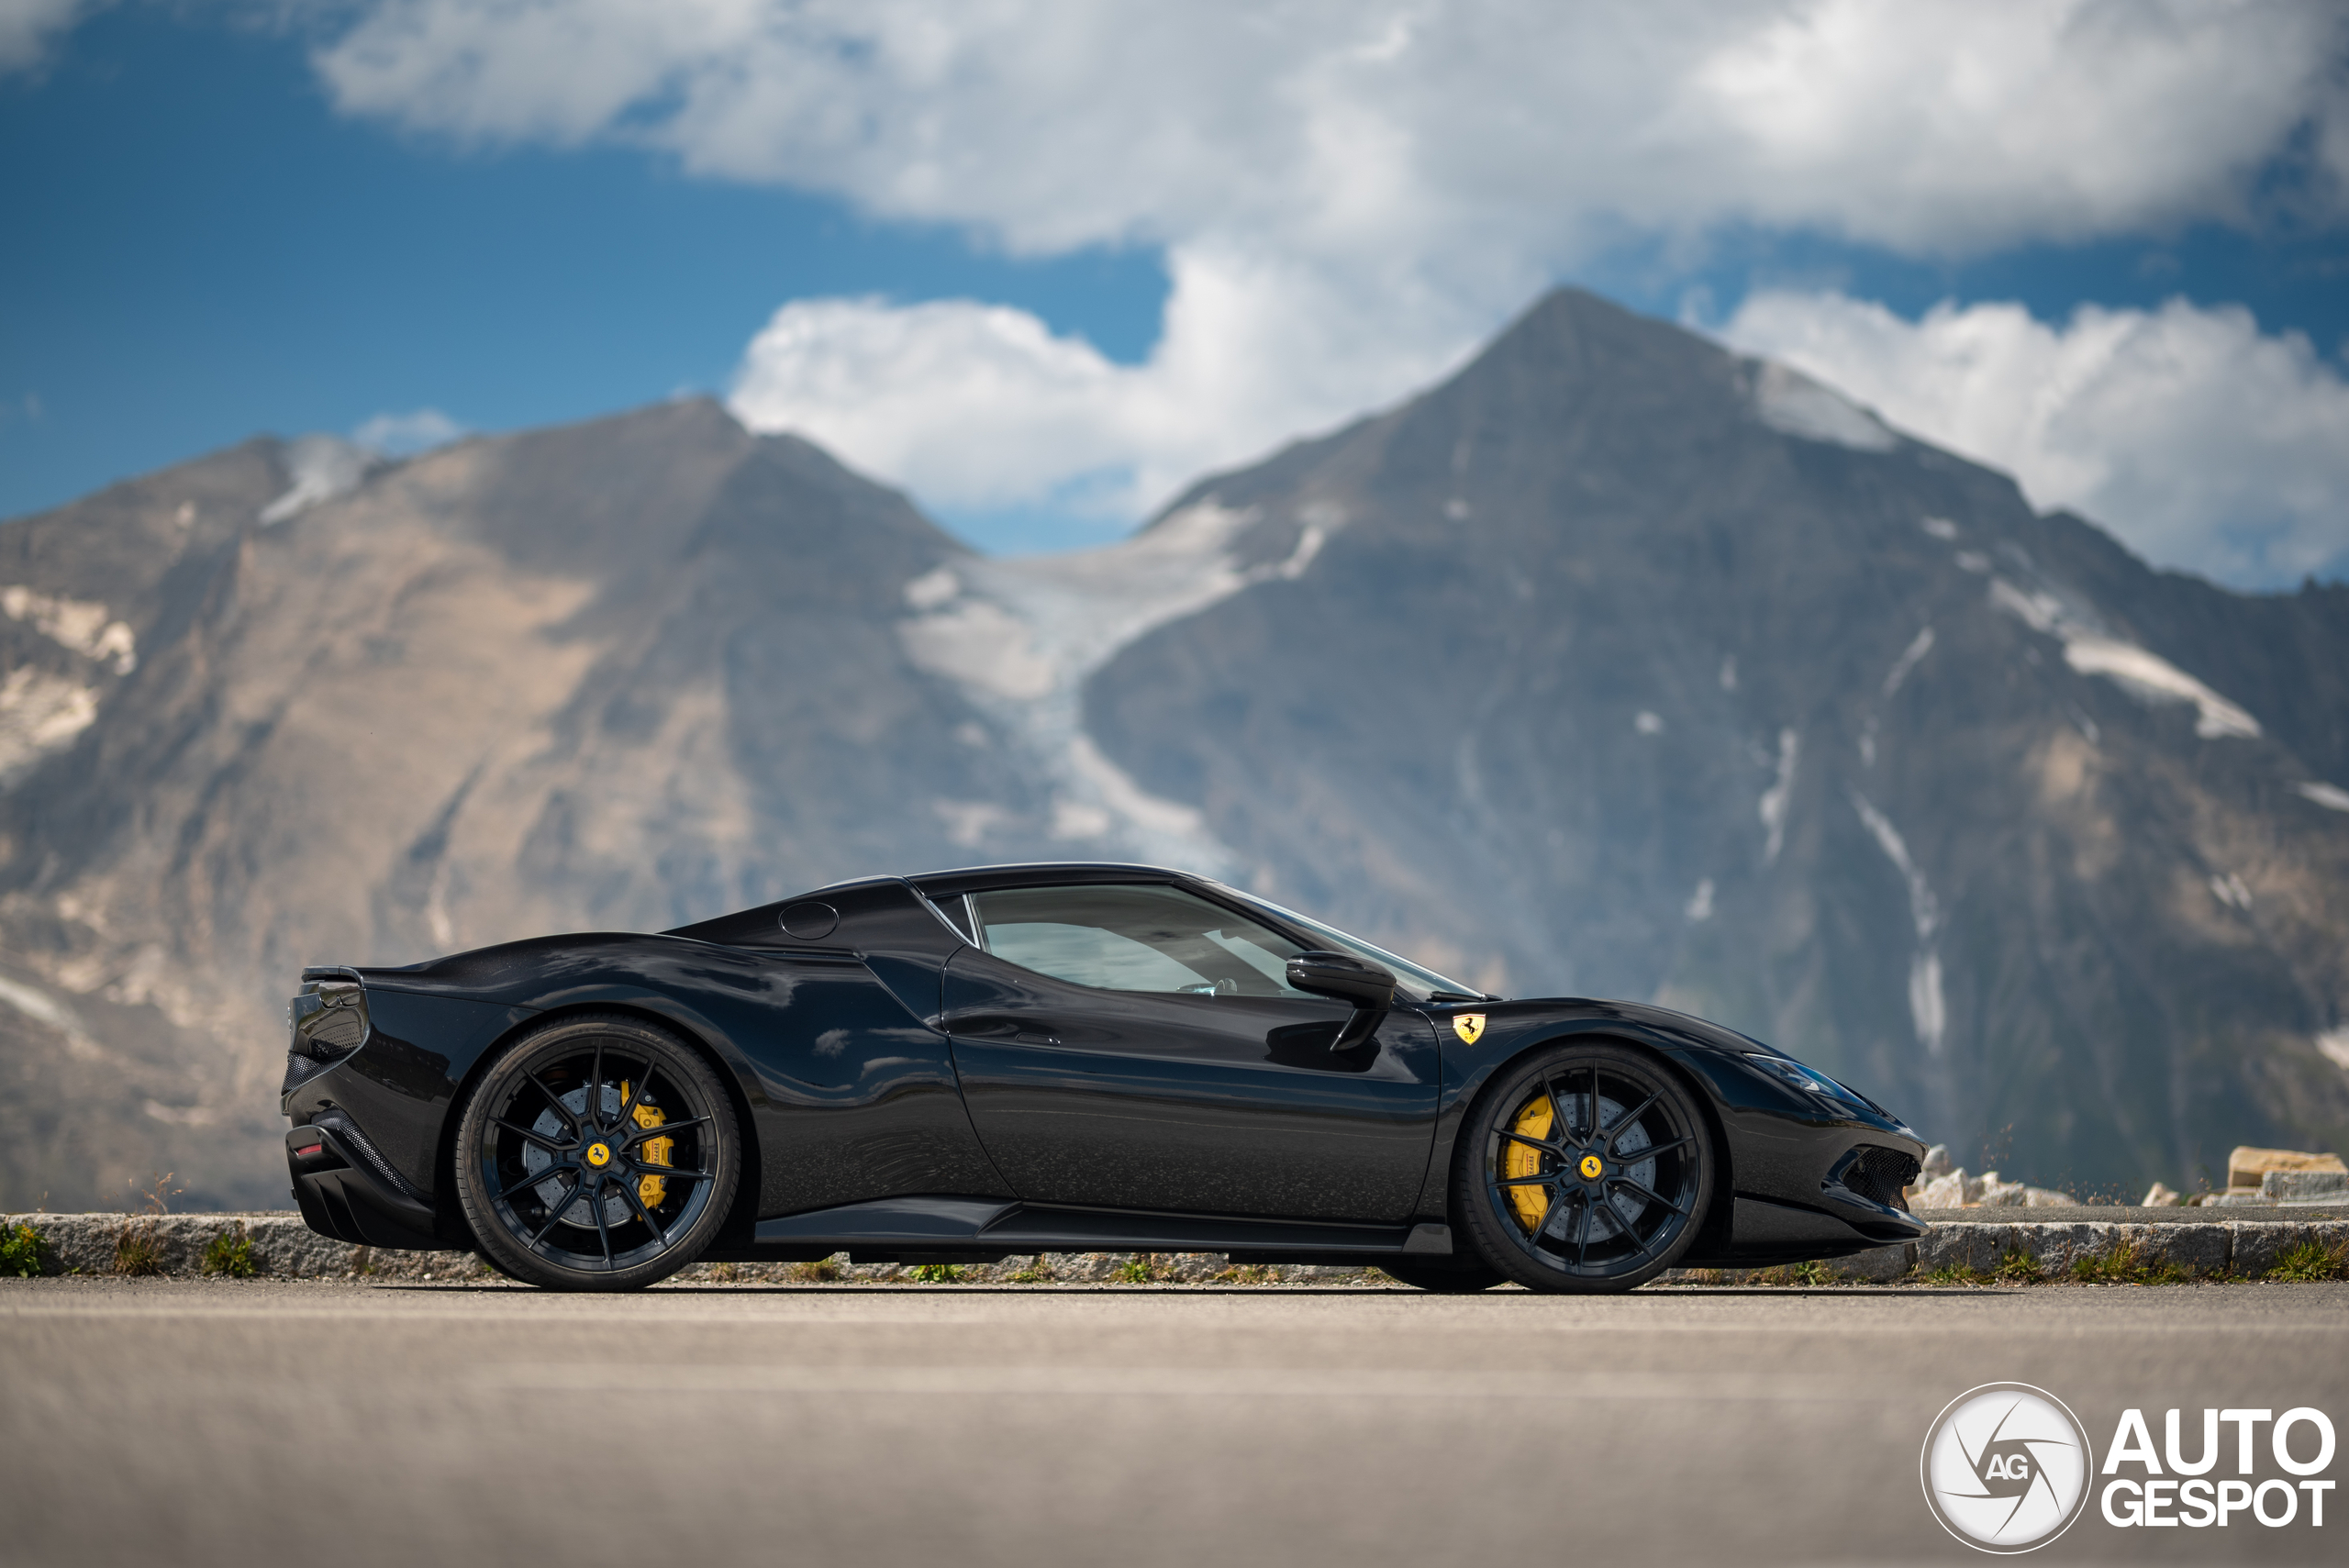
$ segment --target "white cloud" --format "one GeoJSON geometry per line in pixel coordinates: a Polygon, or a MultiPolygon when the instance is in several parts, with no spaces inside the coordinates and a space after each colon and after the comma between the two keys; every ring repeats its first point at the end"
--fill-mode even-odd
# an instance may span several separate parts
{"type": "Polygon", "coordinates": [[[2308,199],[2336,202],[2349,169],[2348,11],[2325,0],[1660,0],[1600,7],[1515,0],[1201,0],[1184,6],[1041,0],[370,0],[316,61],[341,109],[469,142],[618,143],[668,150],[693,172],[836,194],[875,216],[950,224],[1019,254],[1129,243],[1164,248],[1174,285],[1161,342],[1144,365],[1122,368],[1024,314],[976,305],[823,300],[785,306],[743,362],[735,403],[750,423],[798,428],[948,507],[1038,501],[1130,515],[1194,473],[1408,393],[1463,354],[1550,280],[1630,239],[1692,255],[1724,224],[1804,227],[1911,253],[1959,254],[2240,217],[2255,181],[2287,153],[2312,169],[2308,199]]]}
{"type": "Polygon", "coordinates": [[[1283,235],[1288,248],[1336,253],[1380,239],[1426,252],[1465,238],[1453,225],[1540,247],[1568,244],[1611,222],[1696,228],[1730,217],[1817,225],[1905,249],[1973,250],[2027,238],[2073,238],[2236,208],[2251,174],[2303,123],[2336,136],[2345,109],[2333,71],[2349,20],[2324,0],[1652,0],[1644,5],[1563,6],[1525,0],[1449,6],[1428,0],[1205,0],[1181,6],[1093,0],[378,0],[317,61],[342,107],[468,138],[570,142],[613,138],[672,149],[698,172],[836,190],[883,214],[972,224],[1027,250],[1213,233],[1283,235]]]}
{"type": "Polygon", "coordinates": [[[80,14],[97,8],[80,0],[0,0],[0,73],[37,67],[45,61],[51,45],[72,28],[80,14]]]}
{"type": "Polygon", "coordinates": [[[379,412],[354,428],[351,437],[358,446],[390,456],[406,456],[456,440],[469,432],[465,428],[437,408],[426,407],[404,413],[379,412]]]}
{"type": "Polygon", "coordinates": [[[2083,307],[2060,326],[2038,321],[2016,304],[1941,305],[1913,323],[1877,305],[1836,295],[1775,292],[1751,295],[1720,333],[1742,350],[1783,361],[1844,390],[1900,428],[2016,474],[2035,506],[2069,506],[2108,527],[2148,559],[2247,585],[2293,583],[2303,573],[2349,565],[2349,384],[2299,334],[2266,335],[2241,307],[2201,308],[2176,299],[2154,311],[2083,307]]]}
{"type": "Polygon", "coordinates": [[[1271,439],[1358,412],[1366,402],[1441,373],[1459,336],[1381,331],[1374,299],[1347,295],[1310,275],[1200,247],[1176,252],[1163,336],[1145,363],[1116,365],[1082,340],[1056,336],[1030,313],[961,300],[897,306],[875,300],[812,300],[785,306],[751,343],[729,400],[750,428],[796,430],[947,508],[994,508],[1049,495],[1066,509],[1123,523],[1206,470],[1253,455],[1271,439]]]}

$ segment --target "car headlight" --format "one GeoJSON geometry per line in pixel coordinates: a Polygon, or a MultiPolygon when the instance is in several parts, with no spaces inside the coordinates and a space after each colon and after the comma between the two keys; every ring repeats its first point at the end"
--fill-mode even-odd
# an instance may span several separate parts
{"type": "Polygon", "coordinates": [[[1876,1108],[1866,1099],[1827,1075],[1788,1057],[1755,1053],[1747,1056],[1748,1062],[1764,1073],[1797,1089],[1868,1109],[1876,1108]]]}

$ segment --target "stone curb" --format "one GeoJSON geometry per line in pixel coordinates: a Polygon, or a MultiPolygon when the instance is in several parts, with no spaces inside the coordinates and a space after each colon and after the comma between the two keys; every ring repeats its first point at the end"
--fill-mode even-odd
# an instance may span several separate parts
{"type": "MultiPolygon", "coordinates": [[[[2195,1276],[2225,1275],[2254,1279],[2267,1272],[2286,1251],[2312,1241],[2328,1248],[2349,1245],[2349,1220],[2239,1220],[2194,1223],[1975,1221],[1938,1222],[1919,1240],[1831,1261],[1823,1266],[1832,1278],[1882,1283],[1950,1269],[1991,1273],[2009,1256],[2022,1255],[2051,1276],[2067,1277],[2076,1262],[2109,1258],[2129,1248],[2150,1269],[2171,1264],[2195,1276]]],[[[1666,1279],[1691,1280],[1705,1271],[1673,1271],[1666,1279]]]]}
{"type": "MultiPolygon", "coordinates": [[[[2079,1260],[2109,1257],[2127,1247],[2149,1266],[2174,1265],[2193,1275],[2259,1276],[2288,1250],[2313,1241],[2329,1248],[2349,1245],[2349,1220],[2231,1220],[2202,1223],[1972,1221],[1937,1223],[1921,1240],[1832,1261],[1823,1266],[1831,1278],[1880,1283],[1955,1268],[1990,1273],[2009,1255],[2026,1256],[2050,1275],[2065,1276],[2079,1260]]],[[[148,1243],[159,1273],[182,1276],[200,1273],[206,1250],[217,1237],[242,1229],[255,1273],[278,1278],[462,1278],[486,1275],[486,1267],[470,1251],[383,1251],[354,1246],[312,1232],[295,1213],[0,1215],[0,1230],[29,1223],[51,1249],[49,1272],[112,1274],[125,1231],[148,1243]]],[[[1098,1282],[1119,1279],[1134,1253],[1047,1254],[1044,1273],[1055,1281],[1098,1282]]],[[[1221,1254],[1152,1254],[1151,1277],[1196,1284],[1224,1275],[1229,1266],[1221,1254]]],[[[1275,1265],[1238,1276],[1261,1283],[1334,1282],[1360,1277],[1363,1270],[1342,1266],[1275,1265]]],[[[680,1278],[805,1278],[788,1265],[697,1265],[680,1278]]],[[[964,1265],[957,1277],[978,1283],[999,1282],[1035,1266],[1024,1256],[996,1265],[964,1265]]],[[[842,1263],[836,1278],[886,1281],[911,1273],[896,1264],[842,1263]]],[[[1715,1271],[1675,1270],[1664,1282],[1693,1283],[1723,1277],[1715,1271]]]]}
{"type": "MultiPolygon", "coordinates": [[[[316,1233],[294,1212],[148,1215],[44,1213],[0,1215],[0,1232],[28,1223],[49,1242],[49,1273],[114,1274],[121,1240],[128,1229],[148,1243],[160,1274],[183,1277],[201,1274],[206,1250],[221,1235],[240,1233],[249,1240],[254,1274],[278,1279],[456,1279],[495,1277],[471,1251],[389,1251],[356,1246],[316,1233]]],[[[1044,1275],[1057,1282],[1104,1283],[1117,1280],[1137,1255],[1129,1253],[1053,1254],[1044,1256],[1044,1275]]],[[[1152,1279],[1200,1284],[1225,1274],[1230,1264],[1220,1253],[1150,1254],[1147,1264],[1152,1279]]],[[[1290,1264],[1244,1271],[1238,1276],[1252,1284],[1331,1283],[1361,1279],[1359,1267],[1290,1264]]],[[[677,1280],[786,1280],[810,1277],[799,1266],[773,1264],[701,1264],[679,1273],[677,1280]]],[[[1033,1256],[1019,1256],[996,1265],[961,1265],[955,1277],[975,1283],[1000,1283],[1036,1266],[1033,1256]]],[[[850,1264],[843,1259],[823,1276],[855,1281],[883,1281],[910,1277],[913,1270],[899,1264],[850,1264]]]]}

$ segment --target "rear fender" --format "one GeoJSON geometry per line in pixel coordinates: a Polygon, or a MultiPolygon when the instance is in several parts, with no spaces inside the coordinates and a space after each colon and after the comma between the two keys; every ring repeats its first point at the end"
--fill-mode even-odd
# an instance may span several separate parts
{"type": "Polygon", "coordinates": [[[694,1009],[669,996],[620,984],[612,1001],[570,1003],[521,1019],[480,1053],[457,1088],[443,1127],[435,1170],[436,1213],[440,1232],[455,1245],[473,1247],[473,1240],[456,1197],[454,1176],[457,1136],[463,1108],[477,1084],[510,1044],[548,1023],[583,1016],[621,1016],[651,1025],[681,1040],[709,1064],[725,1090],[741,1133],[741,1163],[733,1204],[714,1244],[723,1245],[749,1238],[757,1217],[760,1168],[759,1143],[751,1110],[754,1102],[763,1104],[756,1075],[740,1051],[694,1009]]]}

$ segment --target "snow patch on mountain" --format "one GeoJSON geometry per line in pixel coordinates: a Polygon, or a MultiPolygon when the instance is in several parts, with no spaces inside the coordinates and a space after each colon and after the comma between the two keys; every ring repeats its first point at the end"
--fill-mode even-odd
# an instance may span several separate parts
{"type": "Polygon", "coordinates": [[[125,622],[112,617],[105,604],[45,595],[25,585],[10,585],[0,589],[0,611],[14,620],[31,625],[36,631],[84,658],[109,665],[116,674],[128,674],[137,667],[136,644],[133,629],[125,622]]]}
{"type": "Polygon", "coordinates": [[[1796,438],[1867,451],[1885,451],[1894,449],[1898,439],[1875,414],[1787,365],[1762,361],[1754,375],[1752,396],[1756,416],[1767,427],[1796,438]]]}
{"type": "Polygon", "coordinates": [[[0,1004],[7,1005],[24,1016],[64,1037],[70,1055],[93,1060],[106,1055],[72,1008],[34,986],[0,977],[0,1004]]]}
{"type": "Polygon", "coordinates": [[[10,785],[44,758],[71,745],[97,718],[98,706],[96,690],[66,677],[28,667],[20,667],[0,681],[0,789],[10,785]]]}
{"type": "Polygon", "coordinates": [[[1757,814],[1765,829],[1765,863],[1775,863],[1783,850],[1786,824],[1799,758],[1799,737],[1792,728],[1780,730],[1775,781],[1757,803],[1757,814]]]}
{"type": "Polygon", "coordinates": [[[1856,790],[1850,796],[1861,821],[1904,879],[1909,894],[1917,943],[1910,964],[1909,996],[1916,1036],[1931,1056],[1941,1053],[1947,1028],[1947,1007],[1936,939],[1941,918],[1938,901],[1894,824],[1856,790]]]}
{"type": "Polygon", "coordinates": [[[366,448],[330,435],[315,434],[299,437],[286,445],[284,461],[291,484],[288,489],[259,511],[258,519],[264,526],[281,523],[317,505],[354,490],[379,460],[377,454],[366,448]]]}
{"type": "Polygon", "coordinates": [[[1895,695],[1909,673],[1932,648],[1935,639],[1934,629],[1929,625],[1922,628],[1907,647],[1892,667],[1882,685],[1883,696],[1887,699],[1895,695]]]}
{"type": "MultiPolygon", "coordinates": [[[[1199,812],[1148,793],[1107,758],[1081,730],[1084,681],[1124,647],[1163,624],[1203,610],[1256,583],[1302,576],[1344,515],[1326,505],[1315,506],[1286,559],[1247,569],[1236,564],[1231,547],[1260,514],[1253,508],[1230,508],[1210,495],[1116,546],[1060,555],[963,562],[915,577],[903,590],[910,615],[899,623],[900,642],[916,666],[957,683],[1043,766],[1052,789],[1051,833],[1074,843],[1116,839],[1141,856],[1217,874],[1233,874],[1240,859],[1209,832],[1199,812]]],[[[1005,819],[965,803],[940,803],[941,814],[974,844],[1005,819]]]]}
{"type": "Polygon", "coordinates": [[[2110,679],[2141,701],[2150,704],[2189,703],[2198,709],[2197,735],[2207,740],[2226,737],[2258,738],[2262,726],[2246,710],[2152,651],[2111,635],[2047,588],[2023,590],[2003,577],[1993,578],[1989,590],[1992,604],[2063,643],[2066,664],[2079,673],[2110,679]]]}
{"type": "Polygon", "coordinates": [[[2336,811],[2349,812],[2349,791],[2329,783],[2320,781],[2303,783],[2295,786],[2297,793],[2313,803],[2336,811]]]}

